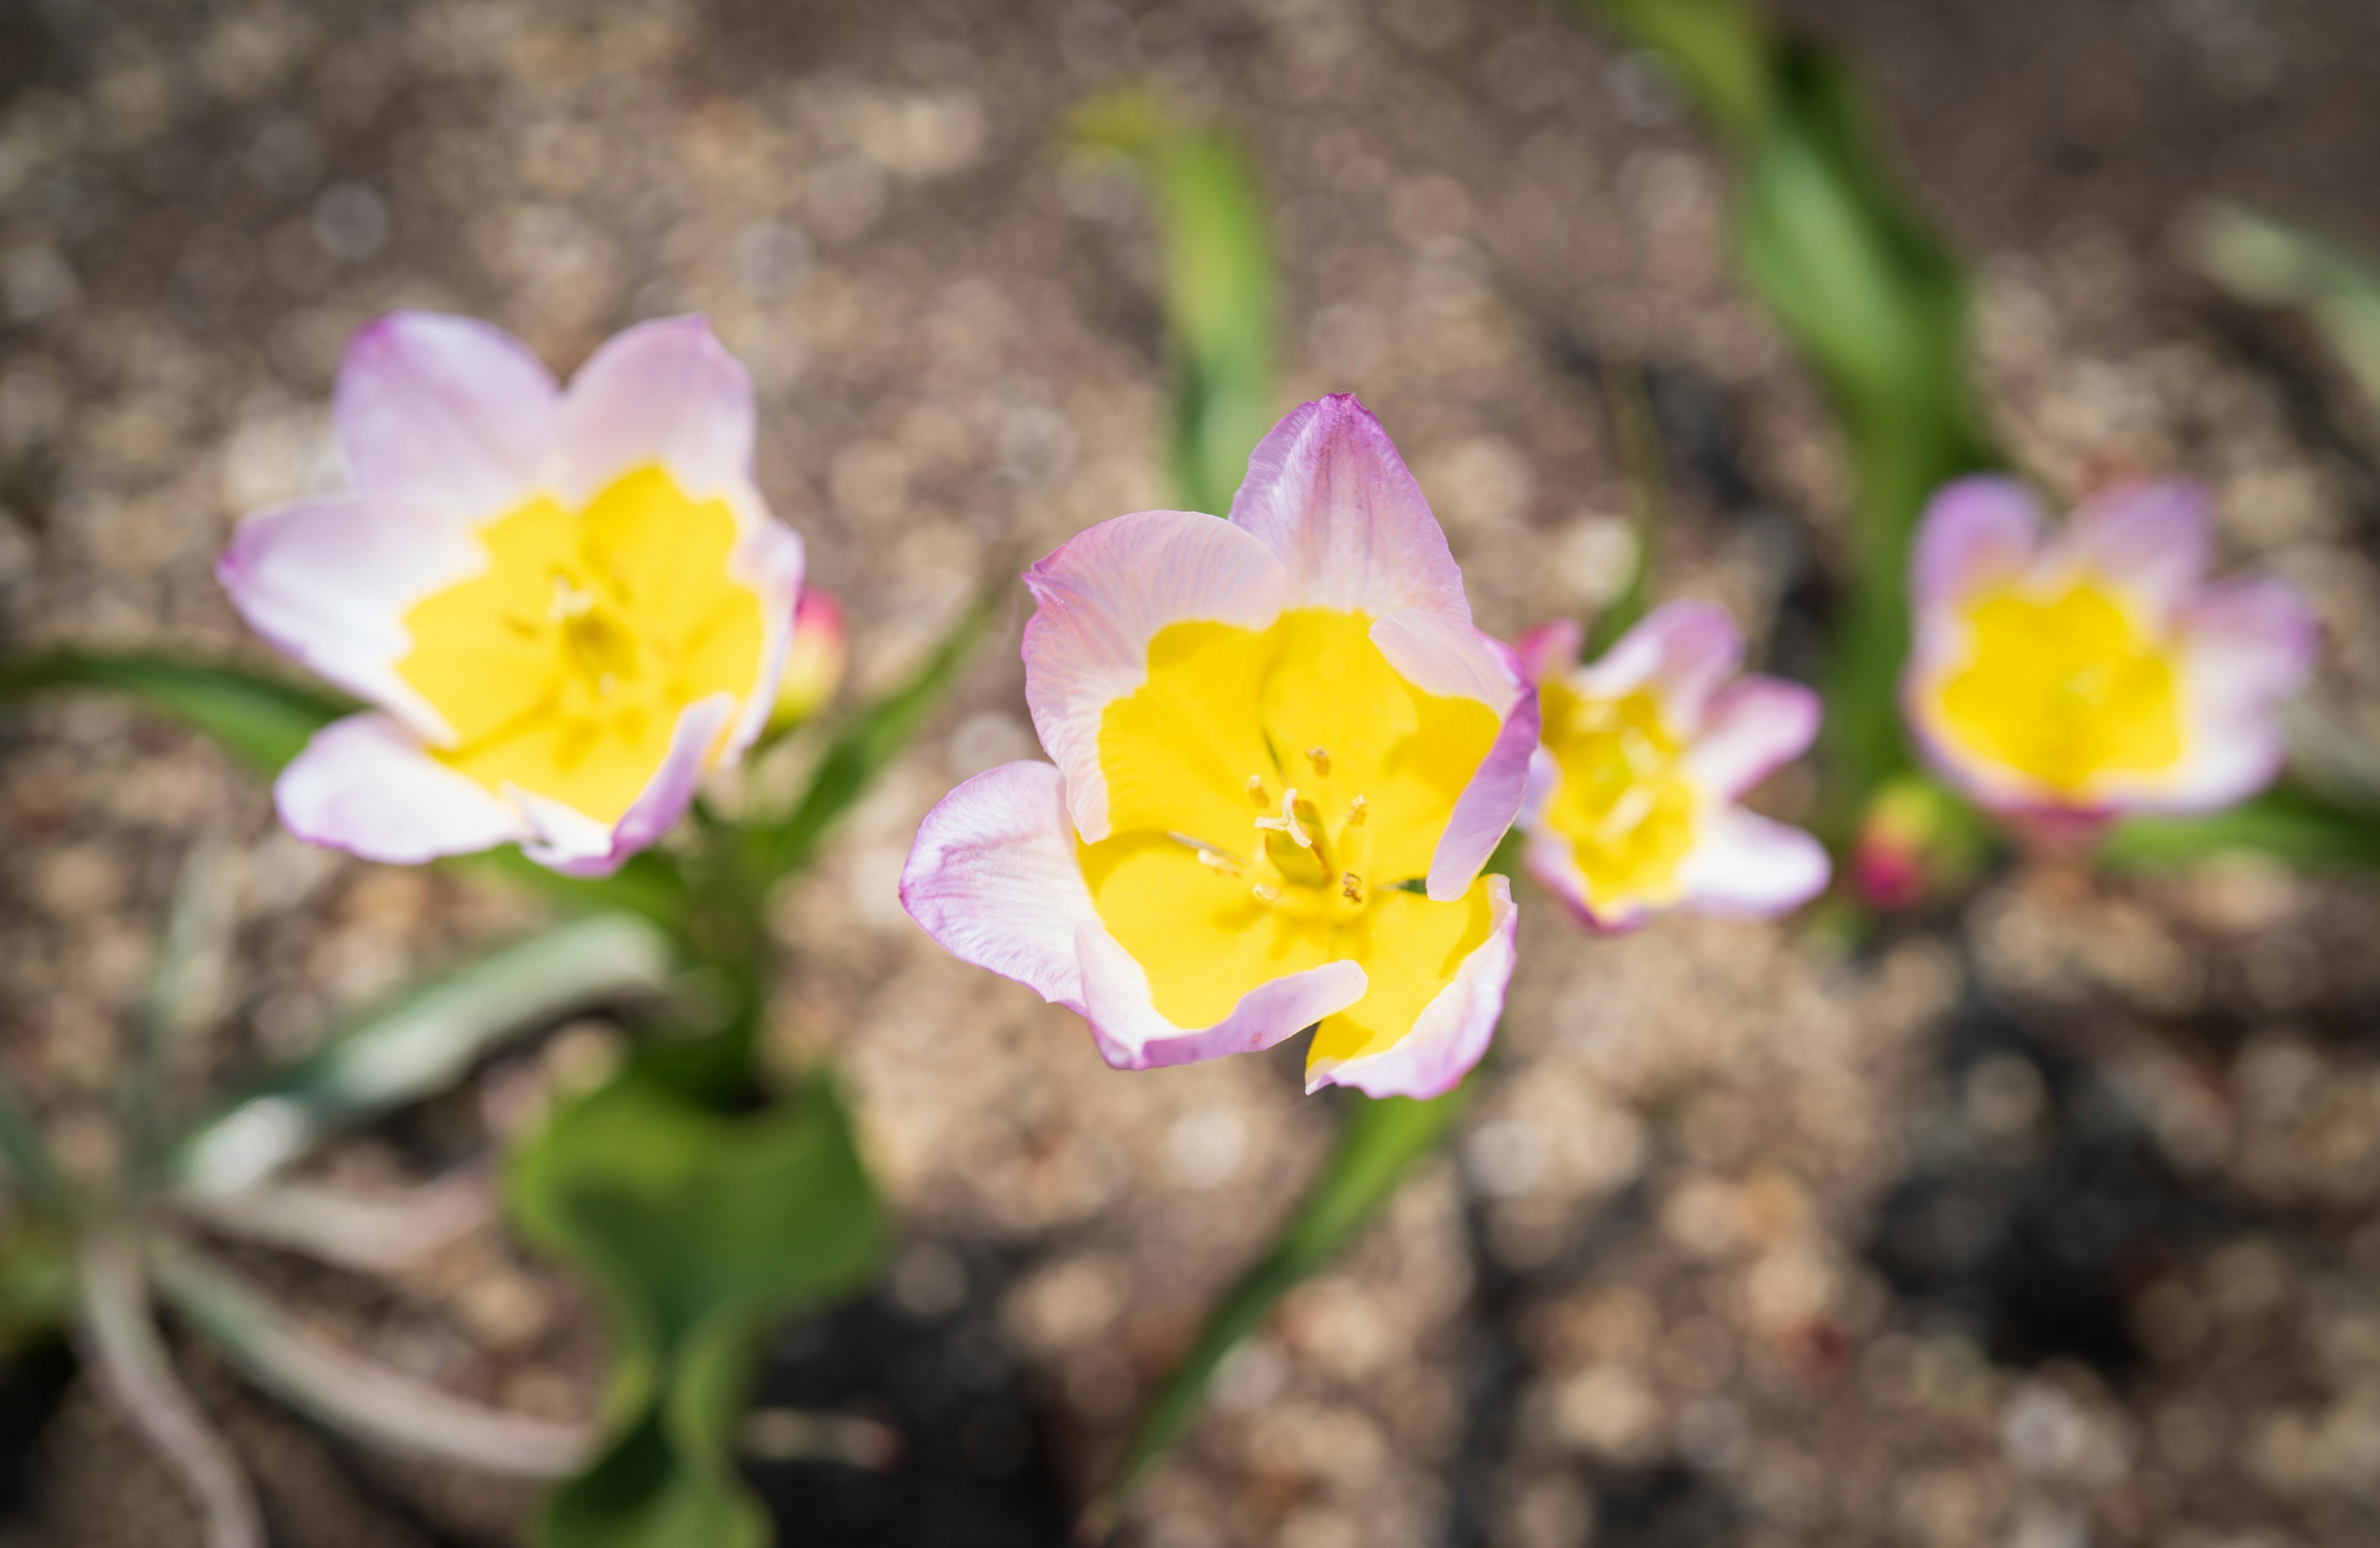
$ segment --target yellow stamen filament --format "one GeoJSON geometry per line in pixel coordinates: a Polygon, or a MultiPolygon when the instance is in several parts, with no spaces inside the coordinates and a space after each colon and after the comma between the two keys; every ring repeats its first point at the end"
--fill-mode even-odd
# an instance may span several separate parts
{"type": "Polygon", "coordinates": [[[1258,883],[1252,888],[1253,894],[1257,900],[1269,905],[1277,904],[1281,901],[1282,895],[1279,888],[1267,884],[1258,883]]]}
{"type": "Polygon", "coordinates": [[[1318,777],[1327,777],[1330,774],[1331,762],[1328,750],[1322,747],[1317,746],[1306,750],[1305,754],[1318,777]]]}
{"type": "Polygon", "coordinates": [[[1364,796],[1359,794],[1353,798],[1346,824],[1351,827],[1361,826],[1365,823],[1368,810],[1368,803],[1364,796]]]}
{"type": "Polygon", "coordinates": [[[1259,775],[1251,774],[1246,783],[1246,790],[1253,804],[1259,810],[1269,808],[1270,804],[1264,781],[1259,775]]]}

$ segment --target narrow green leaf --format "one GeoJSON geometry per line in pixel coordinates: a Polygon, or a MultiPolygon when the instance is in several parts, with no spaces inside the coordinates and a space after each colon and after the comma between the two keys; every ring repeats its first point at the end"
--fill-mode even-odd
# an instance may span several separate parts
{"type": "Polygon", "coordinates": [[[226,664],[196,663],[151,653],[61,651],[0,663],[0,702],[64,689],[92,689],[122,693],[140,705],[210,737],[261,774],[274,774],[299,751],[315,730],[358,707],[326,689],[226,664]]]}
{"type": "Polygon", "coordinates": [[[1576,0],[1583,7],[1597,11],[1661,62],[1714,128],[1726,136],[1750,133],[1766,115],[1770,80],[1771,28],[1764,9],[1750,0],[1576,0]]]}
{"type": "Polygon", "coordinates": [[[317,1052],[271,1077],[191,1136],[178,1149],[176,1174],[185,1186],[201,1191],[227,1191],[249,1185],[297,1157],[324,1136],[443,1090],[505,1040],[545,1026],[574,1010],[627,994],[656,992],[666,984],[673,962],[672,944],[648,921],[633,915],[611,914],[570,921],[496,950],[471,964],[417,985],[334,1030],[317,1052]]]}
{"type": "Polygon", "coordinates": [[[1440,1145],[1468,1099],[1468,1084],[1428,1102],[1396,1098],[1375,1101],[1349,1091],[1342,1096],[1339,1133],[1319,1174],[1263,1258],[1244,1274],[1210,1310],[1192,1345],[1148,1405],[1108,1491],[1084,1514],[1085,1530],[1096,1538],[1110,1532],[1135,1488],[1185,1431],[1220,1365],[1256,1331],[1285,1293],[1332,1259],[1375,1217],[1413,1166],[1440,1145]]]}
{"type": "Polygon", "coordinates": [[[1175,377],[1172,464],[1178,499],[1185,509],[1224,515],[1245,473],[1249,455],[1270,425],[1276,308],[1275,263],[1267,195],[1253,157],[1241,139],[1223,126],[1184,122],[1147,88],[1130,87],[1098,97],[1077,108],[1070,123],[1070,141],[1081,151],[1119,156],[1139,175],[1155,206],[1164,251],[1166,316],[1175,377]]]}
{"type": "Polygon", "coordinates": [[[2370,406],[2380,410],[2380,272],[2352,250],[2305,229],[2237,206],[2215,203],[2201,211],[2192,243],[2199,269],[2236,297],[2255,305],[2293,308],[2303,312],[2353,376],[2370,406]]]}
{"type": "Polygon", "coordinates": [[[884,1223],[837,1094],[823,1079],[759,1114],[726,1117],[688,1102],[634,1066],[620,1078],[561,1112],[514,1160],[507,1194],[515,1222],[529,1243],[588,1274],[602,1298],[613,1342],[613,1371],[606,1405],[607,1450],[547,1505],[535,1541],[554,1548],[759,1548],[768,1541],[765,1520],[735,1470],[732,1453],[759,1338],[771,1321],[851,1292],[866,1282],[881,1250],[884,1223]]]}
{"type": "Polygon", "coordinates": [[[2228,811],[2197,818],[2134,817],[2122,822],[2109,836],[2099,856],[2106,864],[2123,869],[2154,870],[2188,865],[2225,852],[2262,854],[2298,869],[2338,872],[2380,872],[2380,815],[2342,806],[2301,786],[2284,785],[2228,811]]]}
{"type": "Polygon", "coordinates": [[[1825,807],[1818,823],[1838,847],[1846,843],[1872,789],[1908,762],[1895,690],[1907,643],[1906,564],[1914,524],[1931,493],[1956,476],[1999,464],[1974,403],[1970,351],[1970,287],[1965,265],[1915,208],[1852,71],[1832,54],[1776,26],[1763,8],[1742,0],[1576,0],[1664,60],[1729,146],[1736,167],[1736,250],[1744,281],[1824,385],[1845,437],[1855,481],[1852,579],[1830,641],[1827,676],[1825,807]]]}
{"type": "Polygon", "coordinates": [[[0,1177],[26,1201],[40,1209],[55,1210],[67,1201],[69,1189],[55,1164],[39,1126],[7,1085],[0,1081],[0,1177]]]}
{"type": "Polygon", "coordinates": [[[785,820],[759,833],[764,872],[770,877],[781,877],[806,867],[815,858],[820,842],[835,823],[854,806],[885,767],[903,751],[948,693],[992,620],[998,593],[988,590],[969,606],[907,682],[854,714],[829,744],[802,798],[785,820]]]}
{"type": "Polygon", "coordinates": [[[1628,580],[1619,595],[1598,611],[1587,629],[1585,649],[1586,660],[1596,660],[1644,616],[1650,596],[1660,536],[1668,518],[1668,483],[1666,453],[1640,369],[1614,366],[1604,372],[1605,395],[1630,492],[1633,551],[1628,580]]]}
{"type": "Polygon", "coordinates": [[[585,1462],[593,1438],[587,1427],[492,1410],[377,1364],[308,1334],[238,1273],[207,1254],[160,1235],[149,1242],[149,1267],[163,1298],[248,1379],[288,1407],[334,1431],[388,1454],[507,1476],[543,1479],[565,1476],[585,1462]]]}

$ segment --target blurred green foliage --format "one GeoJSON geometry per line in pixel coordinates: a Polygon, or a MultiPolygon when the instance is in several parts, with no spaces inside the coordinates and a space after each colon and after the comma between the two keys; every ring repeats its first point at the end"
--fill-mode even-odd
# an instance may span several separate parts
{"type": "Polygon", "coordinates": [[[603,1299],[613,1345],[605,1455],[549,1503],[536,1540],[556,1548],[754,1548],[769,1541],[765,1518],[735,1473],[732,1453],[759,1335],[770,1322],[857,1289],[872,1273],[884,1239],[883,1219],[834,1086],[822,1077],[756,1115],[726,1116],[687,1101],[637,1067],[563,1110],[514,1158],[506,1195],[523,1237],[589,1276],[603,1299]]]}
{"type": "Polygon", "coordinates": [[[314,731],[359,706],[321,688],[229,664],[196,663],[158,653],[60,651],[0,663],[0,703],[61,689],[80,688],[113,691],[212,738],[260,774],[273,774],[301,750],[314,731]]]}
{"type": "Polygon", "coordinates": [[[1268,202],[1254,160],[1238,136],[1218,125],[1187,123],[1171,112],[1153,91],[1135,86],[1095,98],[1071,116],[1067,140],[1080,152],[1120,158],[1138,174],[1156,208],[1163,248],[1166,320],[1174,375],[1172,463],[1177,496],[1184,509],[1225,514],[1246,469],[1248,456],[1273,421],[1271,400],[1276,324],[1275,262],[1268,202]]]}
{"type": "Polygon", "coordinates": [[[2200,270],[2240,299],[2258,305],[2301,311],[2357,382],[2368,405],[2380,411],[2380,273],[2350,249],[2311,231],[2240,207],[2215,202],[2202,209],[2194,225],[2192,245],[2200,270]]]}
{"type": "Polygon", "coordinates": [[[1606,19],[1660,61],[1721,139],[1735,169],[1735,249],[1744,281],[1825,387],[1844,436],[1855,483],[1851,577],[1828,653],[1821,830],[1838,848],[1847,843],[1872,791],[1908,760],[1895,694],[1909,636],[1905,582],[1910,539],[1928,496],[1951,477],[1998,464],[1972,396],[1969,283],[1962,264],[1905,195],[1852,70],[1830,52],[1785,30],[1750,0],[1572,0],[1580,9],[1606,19]]]}
{"type": "Polygon", "coordinates": [[[2254,853],[2307,872],[2380,871],[2380,814],[2346,805],[2299,784],[2286,783],[2225,811],[2200,817],[2131,817],[2119,824],[2098,853],[2103,863],[2121,869],[2154,870],[2197,862],[2225,853],[2254,853]]]}

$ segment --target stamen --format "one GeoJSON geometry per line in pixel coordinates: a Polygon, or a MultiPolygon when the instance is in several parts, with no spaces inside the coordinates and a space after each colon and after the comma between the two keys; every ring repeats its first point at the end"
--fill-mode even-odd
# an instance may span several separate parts
{"type": "Polygon", "coordinates": [[[1633,832],[1650,815],[1656,803],[1656,794],[1649,786],[1636,784],[1626,790],[1597,826],[1596,837],[1604,844],[1613,843],[1633,832]]]}
{"type": "Polygon", "coordinates": [[[1259,809],[1266,809],[1270,805],[1263,780],[1260,776],[1252,774],[1247,778],[1246,790],[1254,805],[1259,809]]]}
{"type": "Polygon", "coordinates": [[[1363,885],[1361,876],[1350,871],[1342,878],[1342,896],[1349,902],[1360,905],[1363,901],[1363,885]]]}
{"type": "Polygon", "coordinates": [[[1353,798],[1347,821],[1347,826],[1362,826],[1366,823],[1368,808],[1368,804],[1365,797],[1359,794],[1353,798]]]}
{"type": "Polygon", "coordinates": [[[1331,764],[1330,757],[1327,750],[1318,745],[1305,750],[1305,756],[1318,776],[1326,777],[1330,774],[1331,764]]]}
{"type": "Polygon", "coordinates": [[[1257,900],[1269,905],[1280,903],[1281,896],[1280,889],[1266,884],[1258,883],[1251,889],[1257,900]]]}
{"type": "Polygon", "coordinates": [[[567,575],[558,571],[552,575],[553,595],[549,610],[549,618],[557,621],[577,617],[590,611],[597,600],[593,593],[578,589],[567,575]]]}
{"type": "Polygon", "coordinates": [[[1237,876],[1240,872],[1238,857],[1189,835],[1176,831],[1168,831],[1166,836],[1193,851],[1200,863],[1229,875],[1237,876]]]}
{"type": "Polygon", "coordinates": [[[1299,848],[1313,848],[1313,839],[1300,822],[1294,810],[1297,795],[1295,787],[1289,787],[1282,798],[1281,817],[1259,817],[1254,821],[1256,828],[1285,834],[1299,848]]]}

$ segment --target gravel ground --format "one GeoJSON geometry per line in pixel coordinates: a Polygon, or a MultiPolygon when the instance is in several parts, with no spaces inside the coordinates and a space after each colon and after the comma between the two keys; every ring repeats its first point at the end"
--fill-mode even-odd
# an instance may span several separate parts
{"type": "MultiPolygon", "coordinates": [[[[704,310],[760,384],[760,482],[851,610],[861,689],[913,664],[995,555],[1038,552],[1097,518],[1160,504],[1164,396],[1151,233],[1130,188],[1053,153],[1057,116],[1100,85],[1142,75],[1247,131],[1277,191],[1286,277],[1284,399],[1352,387],[1388,422],[1446,523],[1484,625],[1509,632],[1607,595],[1623,498],[1596,365],[1644,365],[1677,469],[1662,590],[1727,603],[1781,670],[1806,669],[1815,624],[1799,607],[1837,546],[1843,476],[1815,393],[1728,277],[1721,170],[1645,63],[1523,0],[1189,0],[1175,6],[930,4],[158,4],[0,12],[0,607],[6,643],[172,644],[254,654],[208,571],[238,513],[334,479],[323,405],[346,335],[399,303],[489,315],[565,368],[634,318],[704,310]]],[[[1499,1066],[1459,1139],[1343,1262],[1294,1294],[1126,1525],[1148,1548],[1640,1547],[2285,1548],[2380,1541],[2380,1070],[2374,896],[2240,862],[2163,882],[2114,882],[2045,864],[1998,873],[1961,915],[1912,921],[1848,959],[1781,928],[1667,920],[1627,941],[1584,940],[1533,895],[1499,1066]]],[[[875,1407],[913,1431],[911,1470],[890,1481],[762,1467],[792,1542],[1051,1543],[1193,1321],[1285,1210],[1328,1134],[1286,1054],[1136,1076],[1106,1070],[1075,1019],[945,958],[899,913],[892,884],[917,819],[953,780],[1031,750],[1014,651],[998,647],[784,905],[777,1054],[840,1061],[905,1239],[884,1290],[821,1328],[789,1330],[765,1383],[771,1398],[875,1407]]],[[[2218,491],[2228,547],[2303,584],[2331,634],[2325,701],[2380,733],[2374,421],[2300,335],[2218,302],[2178,262],[2175,229],[2197,192],[2254,200],[2379,244],[2380,18],[2353,0],[1808,2],[1790,7],[1858,52],[1942,217],[1983,255],[1983,365],[1998,427],[2030,471],[2069,489],[2113,458],[2200,474],[2218,491]]],[[[103,1166],[109,1072],[177,859],[199,838],[223,846],[239,897],[238,945],[188,1078],[302,1052],[329,1013],[535,917],[520,898],[453,878],[356,867],[277,834],[263,793],[212,750],[108,704],[76,701],[13,719],[0,737],[0,1063],[77,1166],[103,1166]]],[[[591,1411],[601,1341],[577,1293],[488,1234],[382,1284],[254,1259],[312,1323],[406,1370],[540,1414],[591,1411]]],[[[289,1548],[512,1542],[521,1492],[360,1457],[247,1396],[200,1353],[193,1380],[255,1471],[289,1548]]],[[[196,1542],[179,1497],[79,1383],[35,1361],[0,1390],[0,1420],[54,1409],[33,1465],[0,1474],[4,1548],[196,1542]]],[[[604,1029],[587,1023],[326,1163],[358,1188],[398,1183],[513,1127],[604,1029]]],[[[1791,816],[1811,789],[1789,773],[1768,804],[1791,816]]]]}

